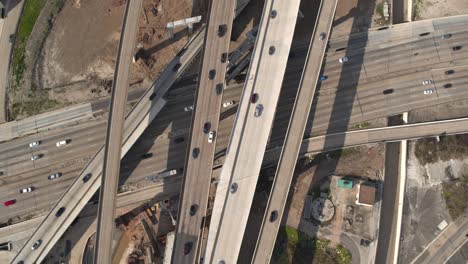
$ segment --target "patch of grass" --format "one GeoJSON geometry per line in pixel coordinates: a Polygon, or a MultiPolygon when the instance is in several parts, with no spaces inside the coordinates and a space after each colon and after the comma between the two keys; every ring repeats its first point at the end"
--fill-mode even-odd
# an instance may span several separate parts
{"type": "Polygon", "coordinates": [[[12,104],[11,111],[10,116],[11,114],[12,119],[16,120],[20,116],[30,116],[38,114],[57,107],[61,105],[57,100],[51,100],[47,98],[43,99],[38,99],[34,99],[22,102],[17,102],[12,104]]]}
{"type": "Polygon", "coordinates": [[[442,183],[443,193],[444,198],[448,209],[452,219],[455,219],[462,215],[464,211],[468,208],[468,175],[465,175],[462,179],[458,179],[453,181],[445,182],[442,183]]]}
{"type": "Polygon", "coordinates": [[[370,124],[369,122],[361,122],[363,123],[359,123],[353,126],[353,128],[361,129],[363,128],[367,128],[371,125],[370,124]]]}
{"type": "Polygon", "coordinates": [[[285,226],[280,228],[273,254],[272,263],[279,263],[283,264],[298,263],[327,264],[350,264],[352,258],[351,254],[347,249],[340,245],[336,247],[332,246],[330,240],[311,238],[305,234],[293,228],[285,226]]]}
{"type": "Polygon", "coordinates": [[[416,20],[420,18],[421,10],[422,10],[423,0],[414,0],[413,3],[413,20],[416,20]]]}
{"type": "Polygon", "coordinates": [[[25,4],[24,10],[21,18],[19,23],[13,55],[13,70],[14,86],[18,86],[21,80],[26,69],[25,60],[25,49],[27,41],[34,27],[36,21],[39,15],[47,0],[27,0],[25,4]]]}
{"type": "Polygon", "coordinates": [[[376,10],[377,14],[379,14],[383,19],[384,17],[383,6],[384,6],[383,2],[378,4],[377,3],[376,10]]]}
{"type": "Polygon", "coordinates": [[[434,138],[429,138],[417,140],[415,147],[415,155],[418,159],[421,164],[425,165],[429,163],[434,163],[440,160],[445,161],[452,159],[460,159],[466,156],[468,152],[468,133],[463,135],[445,136],[440,136],[440,141],[439,142],[434,138]]]}

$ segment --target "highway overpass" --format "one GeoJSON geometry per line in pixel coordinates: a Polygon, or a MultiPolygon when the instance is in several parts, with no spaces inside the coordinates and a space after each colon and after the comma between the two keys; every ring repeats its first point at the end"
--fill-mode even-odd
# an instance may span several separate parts
{"type": "Polygon", "coordinates": [[[307,123],[319,76],[325,51],[328,43],[328,38],[334,19],[337,4],[337,0],[322,0],[318,11],[307,57],[289,123],[286,133],[285,139],[278,162],[277,168],[266,207],[264,217],[260,229],[258,238],[252,258],[252,263],[270,263],[271,257],[287,199],[302,141],[307,123]]]}
{"type": "Polygon", "coordinates": [[[173,254],[171,259],[173,263],[198,263],[200,258],[200,248],[204,222],[206,215],[212,175],[211,176],[216,145],[216,140],[223,99],[223,94],[225,83],[225,78],[228,62],[229,47],[236,2],[235,0],[221,1],[210,1],[210,9],[206,29],[202,60],[194,100],[191,127],[183,172],[184,174],[178,213],[173,254]]]}
{"type": "MultiPolygon", "coordinates": [[[[114,76],[112,84],[111,104],[109,112],[109,119],[107,127],[106,142],[104,148],[103,164],[99,200],[98,216],[96,237],[95,263],[111,263],[112,257],[112,244],[114,236],[114,219],[117,189],[119,181],[120,171],[121,150],[123,135],[123,130],[129,83],[130,66],[134,55],[137,35],[139,27],[138,26],[143,0],[128,0],[126,4],[119,44],[114,76]]],[[[89,174],[84,176],[88,178],[89,174]]]]}
{"type": "MultiPolygon", "coordinates": [[[[414,60],[422,60],[411,70],[403,63],[399,65],[405,70],[390,66],[398,60],[405,60],[401,52],[409,53],[421,44],[420,54],[426,54],[427,50],[433,50],[434,38],[440,37],[446,32],[454,32],[444,49],[451,50],[450,45],[464,45],[466,41],[466,31],[460,30],[466,21],[466,17],[447,18],[432,21],[432,25],[438,25],[432,35],[419,36],[426,29],[412,28],[413,38],[405,38],[394,46],[381,44],[372,46],[380,31],[369,32],[369,53],[378,54],[379,46],[393,58],[379,63],[388,65],[380,76],[371,76],[358,82],[358,94],[363,91],[364,104],[358,107],[364,109],[352,113],[351,124],[386,115],[466,98],[464,86],[467,77],[462,68],[456,66],[466,64],[467,53],[465,48],[457,52],[449,51],[449,55],[437,58],[438,63],[424,62],[427,58],[415,56],[414,60]],[[432,77],[434,73],[434,85],[438,92],[426,97],[421,95],[424,89],[420,82],[428,77],[432,77]],[[390,97],[382,94],[383,88],[391,87],[396,90],[390,97]],[[453,75],[445,75],[445,67],[456,70],[453,75]],[[452,83],[452,89],[443,88],[446,83],[452,83]],[[407,45],[401,45],[404,39],[407,45]],[[456,23],[448,23],[456,19],[456,23]]],[[[29,159],[32,152],[26,146],[32,138],[41,139],[40,134],[6,143],[12,151],[1,153],[1,167],[6,172],[2,179],[7,184],[1,188],[7,188],[2,194],[4,200],[16,194],[17,190],[24,185],[33,184],[38,186],[37,192],[22,199],[16,208],[1,208],[2,216],[9,217],[19,211],[24,212],[36,206],[35,200],[39,201],[38,205],[47,208],[63,194],[63,192],[75,178],[77,173],[84,164],[76,161],[90,156],[103,141],[93,133],[103,127],[92,121],[94,127],[89,130],[83,129],[78,133],[75,126],[71,131],[54,131],[47,133],[45,144],[32,153],[46,153],[44,158],[33,163],[29,159]],[[69,149],[70,153],[60,152],[54,147],[54,139],[70,137],[67,135],[76,135],[70,146],[75,150],[69,149]],[[51,184],[42,178],[49,172],[56,170],[65,165],[67,172],[63,180],[51,184]],[[80,146],[79,141],[87,143],[80,146]],[[89,138],[80,138],[87,135],[89,138]],[[77,142],[78,146],[73,147],[77,142]]],[[[326,91],[327,82],[322,83],[321,88],[312,108],[311,116],[315,124],[308,134],[312,134],[325,129],[328,125],[328,118],[315,118],[321,116],[326,116],[330,108],[328,103],[336,98],[346,98],[347,94],[343,91],[335,92],[331,74],[328,79],[331,90],[326,91]]],[[[171,149],[171,160],[167,162],[167,154],[157,155],[152,159],[141,161],[137,158],[128,160],[130,168],[123,168],[123,174],[135,176],[133,179],[142,181],[152,168],[149,164],[155,161],[154,165],[162,169],[181,164],[176,155],[177,151],[185,152],[185,146],[176,146],[171,149]],[[141,168],[132,173],[129,169],[140,162],[141,168]]],[[[187,130],[181,123],[187,123],[187,114],[180,109],[181,104],[190,104],[190,97],[183,95],[187,93],[183,89],[173,93],[181,100],[169,99],[168,119],[177,120],[181,135],[185,135],[187,130]]],[[[229,123],[233,121],[230,115],[225,114],[220,124],[217,150],[223,150],[230,132],[229,123]]],[[[153,144],[154,139],[147,143],[152,148],[142,147],[135,151],[156,151],[156,145],[161,153],[169,149],[160,146],[169,145],[168,137],[164,139],[157,139],[157,143],[153,144]]],[[[278,113],[287,110],[292,104],[288,102],[292,97],[287,95],[280,102],[278,113]]],[[[284,87],[293,87],[297,82],[297,76],[286,76],[284,87]]],[[[287,115],[279,114],[277,118],[287,124],[287,115]]],[[[339,63],[329,59],[325,66],[339,63]]],[[[235,98],[235,93],[229,93],[227,98],[235,98]]],[[[272,143],[279,138],[274,132],[272,143]]],[[[332,56],[335,52],[330,52],[327,57],[332,56]]],[[[152,131],[162,131],[159,127],[152,131]]],[[[290,69],[297,72],[299,69],[290,69]]]]}
{"type": "Polygon", "coordinates": [[[264,151],[268,141],[275,114],[275,110],[279,97],[299,9],[300,0],[293,0],[285,2],[265,1],[249,70],[240,100],[236,118],[227,147],[226,156],[217,188],[213,211],[211,217],[206,249],[203,261],[209,263],[235,263],[239,252],[263,157],[264,151]]]}

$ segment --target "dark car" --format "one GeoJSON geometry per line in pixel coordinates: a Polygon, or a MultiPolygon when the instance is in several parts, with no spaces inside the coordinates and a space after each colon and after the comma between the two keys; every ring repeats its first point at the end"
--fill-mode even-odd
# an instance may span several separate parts
{"type": "Polygon", "coordinates": [[[192,156],[194,159],[198,158],[200,151],[200,149],[198,148],[194,148],[192,152],[192,156]]]}
{"type": "Polygon", "coordinates": [[[192,242],[188,242],[184,244],[184,254],[187,255],[189,254],[193,246],[193,243],[192,242]]]}
{"type": "Polygon", "coordinates": [[[65,210],[65,207],[62,207],[58,209],[55,215],[57,217],[61,216],[65,210]]]}
{"type": "Polygon", "coordinates": [[[182,137],[178,137],[180,138],[177,138],[173,141],[176,143],[180,143],[184,142],[185,139],[182,137]]]}
{"type": "Polygon", "coordinates": [[[278,216],[278,212],[279,211],[275,210],[271,212],[270,217],[270,222],[273,222],[277,220],[278,216]]]}
{"type": "Polygon", "coordinates": [[[227,31],[227,25],[225,24],[221,24],[223,25],[219,25],[218,30],[218,36],[221,37],[225,36],[225,35],[227,31]]]}
{"type": "Polygon", "coordinates": [[[448,39],[452,37],[452,34],[449,33],[444,35],[443,34],[442,39],[448,39]]]}
{"type": "Polygon", "coordinates": [[[252,94],[252,95],[250,99],[251,103],[256,103],[258,100],[259,99],[259,95],[256,93],[252,94]]]}
{"type": "Polygon", "coordinates": [[[204,124],[203,131],[205,134],[209,133],[209,132],[211,128],[211,123],[209,122],[207,122],[204,124]]]}
{"type": "Polygon", "coordinates": [[[222,93],[224,86],[224,84],[222,83],[218,83],[215,88],[216,90],[216,94],[219,95],[222,93]]]}
{"type": "Polygon", "coordinates": [[[226,62],[228,57],[227,53],[222,53],[221,56],[221,62],[224,63],[226,62]]]}
{"type": "Polygon", "coordinates": [[[189,211],[190,216],[194,216],[196,213],[198,209],[198,205],[194,204],[190,207],[190,213],[189,211]]]}
{"type": "Polygon", "coordinates": [[[181,63],[178,63],[175,65],[174,66],[172,69],[173,72],[175,72],[181,67],[181,63]]]}
{"type": "Polygon", "coordinates": [[[213,69],[209,71],[209,79],[212,80],[215,78],[216,74],[216,70],[213,69]]]}
{"type": "Polygon", "coordinates": [[[451,88],[453,86],[452,83],[446,83],[448,84],[444,84],[443,87],[446,88],[451,88]]]}
{"type": "Polygon", "coordinates": [[[462,46],[455,46],[451,49],[454,51],[458,51],[462,49],[462,46]]]}
{"type": "Polygon", "coordinates": [[[151,101],[155,98],[156,94],[154,93],[150,95],[152,96],[149,97],[150,102],[151,101]]]}
{"type": "Polygon", "coordinates": [[[85,184],[91,177],[93,175],[90,173],[89,173],[85,175],[82,179],[82,180],[85,184]]]}
{"type": "Polygon", "coordinates": [[[384,93],[385,95],[393,93],[395,91],[392,89],[387,89],[383,91],[383,95],[384,93]]]}
{"type": "Polygon", "coordinates": [[[447,75],[450,75],[455,73],[455,71],[451,69],[452,70],[449,70],[445,71],[446,76],[447,75]]]}
{"type": "Polygon", "coordinates": [[[10,34],[9,39],[9,43],[13,44],[11,43],[13,43],[15,38],[15,34],[10,34]]]}
{"type": "Polygon", "coordinates": [[[151,153],[146,153],[141,156],[142,159],[147,159],[153,156],[153,153],[149,152],[151,153]]]}

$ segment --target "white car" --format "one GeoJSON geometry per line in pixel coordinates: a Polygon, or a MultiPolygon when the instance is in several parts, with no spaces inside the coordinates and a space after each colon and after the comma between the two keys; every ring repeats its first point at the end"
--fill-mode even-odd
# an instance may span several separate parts
{"type": "Polygon", "coordinates": [[[433,81],[431,80],[426,80],[422,81],[423,86],[424,85],[428,85],[433,83],[433,81]]]}
{"type": "Polygon", "coordinates": [[[433,93],[434,92],[433,89],[426,89],[428,90],[424,90],[424,95],[428,95],[433,93]]]}
{"type": "Polygon", "coordinates": [[[236,101],[230,101],[223,103],[223,108],[233,105],[235,102],[236,101]]]}
{"type": "Polygon", "coordinates": [[[340,64],[341,63],[347,62],[349,59],[347,56],[345,56],[339,59],[340,64]]]}
{"type": "Polygon", "coordinates": [[[213,142],[215,135],[214,131],[210,131],[208,135],[208,142],[211,143],[213,142]]]}
{"type": "Polygon", "coordinates": [[[58,147],[64,146],[68,144],[67,140],[63,140],[56,143],[57,148],[58,147]]]}
{"type": "Polygon", "coordinates": [[[31,158],[32,161],[34,161],[40,158],[40,155],[32,155],[31,158]]]}
{"type": "Polygon", "coordinates": [[[42,241],[43,240],[38,240],[32,245],[31,250],[35,250],[41,245],[42,241]]]}
{"type": "Polygon", "coordinates": [[[32,148],[40,145],[40,141],[36,141],[29,143],[29,147],[32,148]]]}
{"type": "Polygon", "coordinates": [[[193,106],[194,105],[189,105],[191,106],[186,106],[184,109],[185,112],[192,111],[194,109],[193,106]]]}
{"type": "Polygon", "coordinates": [[[24,188],[19,191],[21,193],[25,193],[32,192],[33,191],[33,187],[26,187],[28,188],[24,188]]]}
{"type": "Polygon", "coordinates": [[[62,176],[62,173],[56,173],[52,174],[48,176],[48,180],[51,180],[56,179],[62,176]]]}

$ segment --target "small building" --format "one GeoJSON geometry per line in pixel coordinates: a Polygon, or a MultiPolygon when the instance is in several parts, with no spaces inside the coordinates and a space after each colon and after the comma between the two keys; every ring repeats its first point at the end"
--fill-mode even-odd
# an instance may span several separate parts
{"type": "Polygon", "coordinates": [[[368,183],[363,183],[358,186],[358,190],[356,200],[356,204],[367,206],[373,206],[375,202],[376,187],[372,184],[368,183]]]}

